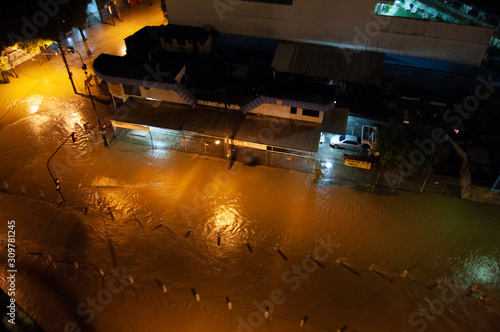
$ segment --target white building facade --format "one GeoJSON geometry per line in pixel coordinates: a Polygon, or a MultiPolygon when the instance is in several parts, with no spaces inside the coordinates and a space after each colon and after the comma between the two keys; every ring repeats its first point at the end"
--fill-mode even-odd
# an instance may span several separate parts
{"type": "Polygon", "coordinates": [[[494,27],[487,27],[401,17],[394,17],[374,14],[377,6],[384,1],[393,5],[394,1],[366,0],[349,1],[345,0],[264,0],[260,1],[230,0],[201,1],[197,0],[169,0],[164,3],[169,23],[202,27],[208,25],[223,33],[228,33],[297,41],[329,44],[333,46],[382,52],[456,62],[480,66],[494,32],[494,27]]]}

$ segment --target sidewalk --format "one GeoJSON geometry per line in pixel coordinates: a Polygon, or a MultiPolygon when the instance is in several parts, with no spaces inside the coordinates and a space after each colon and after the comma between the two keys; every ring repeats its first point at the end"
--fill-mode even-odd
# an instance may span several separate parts
{"type": "MultiPolygon", "coordinates": [[[[95,57],[104,52],[110,54],[121,55],[125,54],[125,48],[124,39],[146,25],[158,25],[163,23],[163,14],[161,10],[159,0],[153,0],[151,5],[141,4],[122,11],[123,22],[115,20],[116,26],[101,23],[93,25],[85,30],[88,40],[84,43],[79,32],[75,30],[72,36],[61,42],[64,46],[73,46],[78,53],[72,54],[66,54],[68,65],[73,75],[73,79],[77,92],[82,95],[75,95],[71,84],[61,55],[52,57],[49,61],[40,62],[36,59],[24,63],[15,68],[20,78],[9,77],[11,83],[0,84],[0,131],[7,125],[15,122],[35,112],[44,99],[55,98],[87,98],[84,83],[86,77],[82,68],[82,59],[87,65],[89,75],[93,72],[91,63],[95,57]]],[[[104,102],[108,100],[107,96],[100,95],[100,89],[94,86],[91,90],[92,94],[104,102]]]]}

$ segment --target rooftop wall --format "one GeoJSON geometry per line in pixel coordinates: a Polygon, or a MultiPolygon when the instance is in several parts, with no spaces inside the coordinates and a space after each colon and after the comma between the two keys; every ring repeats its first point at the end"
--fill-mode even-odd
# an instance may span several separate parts
{"type": "Polygon", "coordinates": [[[279,5],[249,1],[227,0],[168,0],[167,5],[168,23],[198,26],[211,25],[220,32],[290,40],[329,43],[345,47],[371,50],[478,65],[482,61],[493,32],[492,28],[480,27],[385,16],[373,15],[376,0],[294,0],[292,5],[279,5]]]}

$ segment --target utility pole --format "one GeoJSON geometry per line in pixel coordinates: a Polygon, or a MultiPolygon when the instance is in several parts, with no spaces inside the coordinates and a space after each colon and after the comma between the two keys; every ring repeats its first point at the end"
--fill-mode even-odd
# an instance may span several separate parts
{"type": "Polygon", "coordinates": [[[69,77],[70,80],[75,94],[79,94],[78,93],[75,86],[72,75],[73,75],[69,68],[69,66],[65,57],[65,54],[63,49],[60,43],[61,42],[57,42],[58,45],[64,62],[68,73],[69,77]]]}

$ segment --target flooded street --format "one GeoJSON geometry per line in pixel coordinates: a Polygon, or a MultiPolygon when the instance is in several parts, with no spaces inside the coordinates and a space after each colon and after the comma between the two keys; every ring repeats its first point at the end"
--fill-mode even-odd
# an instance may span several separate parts
{"type": "MultiPolygon", "coordinates": [[[[112,148],[105,148],[95,127],[95,116],[87,100],[76,98],[42,98],[35,109],[28,105],[19,108],[29,113],[0,130],[0,182],[9,184],[0,197],[2,220],[16,220],[17,262],[18,268],[16,301],[48,331],[104,331],[335,331],[345,326],[347,331],[498,331],[500,327],[500,276],[499,223],[500,207],[435,195],[421,195],[378,188],[371,194],[349,183],[324,183],[318,186],[310,184],[311,175],[263,167],[249,167],[236,163],[228,172],[225,160],[145,147],[112,141],[112,148]],[[60,210],[57,206],[58,194],[47,170],[46,161],[73,130],[79,139],[74,143],[69,140],[51,160],[50,167],[55,177],[60,179],[62,192],[67,202],[60,210]]],[[[6,222],[0,231],[2,248],[6,245],[6,222]]],[[[0,282],[3,290],[7,284],[6,271],[1,269],[0,282]]],[[[6,267],[7,251],[2,250],[0,261],[6,267]]]]}

